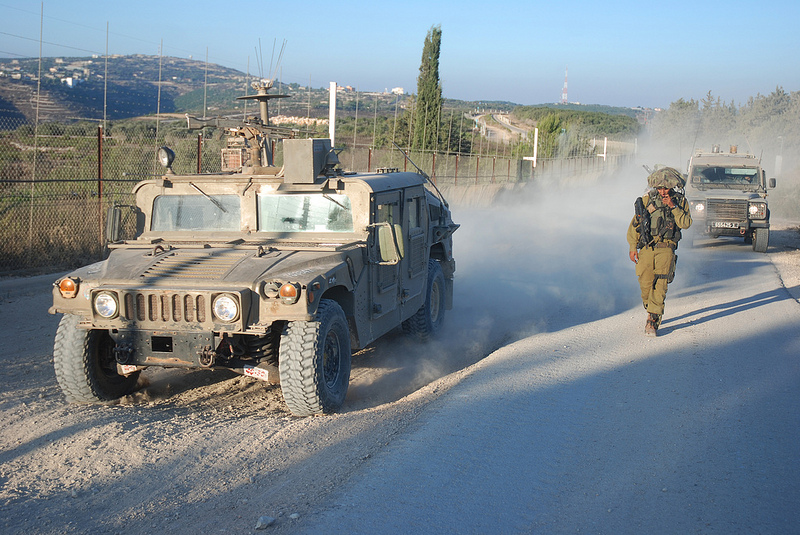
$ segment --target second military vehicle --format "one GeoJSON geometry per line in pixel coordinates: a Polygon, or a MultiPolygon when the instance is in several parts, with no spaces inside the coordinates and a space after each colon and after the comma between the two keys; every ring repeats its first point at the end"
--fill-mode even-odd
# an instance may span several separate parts
{"type": "Polygon", "coordinates": [[[236,137],[223,155],[228,173],[180,175],[171,172],[171,151],[160,150],[167,171],[159,178],[144,181],[135,186],[136,239],[120,240],[116,229],[123,211],[117,207],[110,216],[111,250],[107,260],[78,269],[54,282],[52,313],[63,313],[55,338],[54,363],[58,381],[69,402],[89,402],[116,399],[133,391],[140,371],[149,366],[193,368],[223,368],[280,385],[287,406],[296,416],[335,412],[344,401],[349,381],[352,351],[364,347],[396,327],[424,339],[439,330],[446,310],[452,307],[454,271],[452,235],[457,228],[448,205],[423,174],[388,169],[358,174],[339,170],[337,153],[328,139],[284,139],[284,166],[278,169],[264,153],[270,145],[260,139],[264,124],[231,130],[236,137]]]}
{"type": "Polygon", "coordinates": [[[745,242],[750,243],[755,251],[763,253],[767,251],[769,241],[770,215],[767,200],[767,189],[776,187],[776,179],[768,179],[759,159],[751,154],[738,153],[737,147],[732,145],[728,153],[721,152],[716,144],[710,152],[698,151],[690,160],[688,167],[688,176],[685,192],[690,205],[693,221],[690,238],[702,236],[718,237],[723,236],[736,236],[744,238],[745,242]]]}

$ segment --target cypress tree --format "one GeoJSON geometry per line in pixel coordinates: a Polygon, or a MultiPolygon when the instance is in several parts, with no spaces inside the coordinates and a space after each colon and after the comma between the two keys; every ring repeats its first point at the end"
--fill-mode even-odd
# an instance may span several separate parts
{"type": "Polygon", "coordinates": [[[417,99],[414,124],[413,148],[428,150],[437,148],[438,123],[441,114],[442,102],[442,91],[439,76],[439,60],[442,30],[440,24],[431,27],[427,34],[423,49],[419,77],[418,75],[417,99]]]}

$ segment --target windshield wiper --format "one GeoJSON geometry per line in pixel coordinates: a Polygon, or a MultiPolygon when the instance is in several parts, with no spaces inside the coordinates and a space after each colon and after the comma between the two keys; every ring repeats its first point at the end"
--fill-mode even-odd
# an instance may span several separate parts
{"type": "Polygon", "coordinates": [[[201,194],[226,214],[228,212],[221,203],[204,192],[197,186],[193,183],[189,182],[190,185],[201,194]]]}
{"type": "Polygon", "coordinates": [[[348,210],[348,208],[327,194],[323,194],[323,197],[333,203],[346,210],[348,210]]]}

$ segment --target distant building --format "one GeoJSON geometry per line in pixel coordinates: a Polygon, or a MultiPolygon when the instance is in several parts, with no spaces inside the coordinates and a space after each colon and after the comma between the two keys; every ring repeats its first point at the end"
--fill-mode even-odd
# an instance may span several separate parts
{"type": "Polygon", "coordinates": [[[394,87],[396,88],[392,88],[391,93],[394,94],[399,95],[403,95],[404,93],[404,88],[402,87],[394,87]]]}

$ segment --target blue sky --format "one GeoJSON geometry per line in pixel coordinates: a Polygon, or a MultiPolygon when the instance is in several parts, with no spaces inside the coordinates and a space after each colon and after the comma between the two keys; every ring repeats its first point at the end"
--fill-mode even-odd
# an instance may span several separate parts
{"type": "MultiPolygon", "coordinates": [[[[128,1],[52,0],[43,2],[43,56],[79,56],[105,53],[107,29],[109,54],[158,54],[161,41],[164,55],[205,59],[246,72],[259,75],[258,48],[263,59],[263,74],[267,76],[274,47],[286,43],[280,67],[283,81],[326,88],[331,80],[369,92],[400,87],[414,93],[425,35],[432,25],[442,25],[440,72],[445,97],[467,100],[504,100],[526,105],[560,101],[566,67],[569,71],[569,101],[620,106],[666,107],[678,98],[703,98],[709,90],[726,102],[743,103],[751,96],[770,93],[779,85],[787,91],[800,91],[800,1],[774,0],[770,3],[706,0],[660,2],[551,0],[547,2],[530,1],[388,2],[251,1],[229,2],[198,0],[183,2],[143,0],[128,1]]],[[[38,57],[42,2],[0,0],[0,57],[38,57]]]]}

